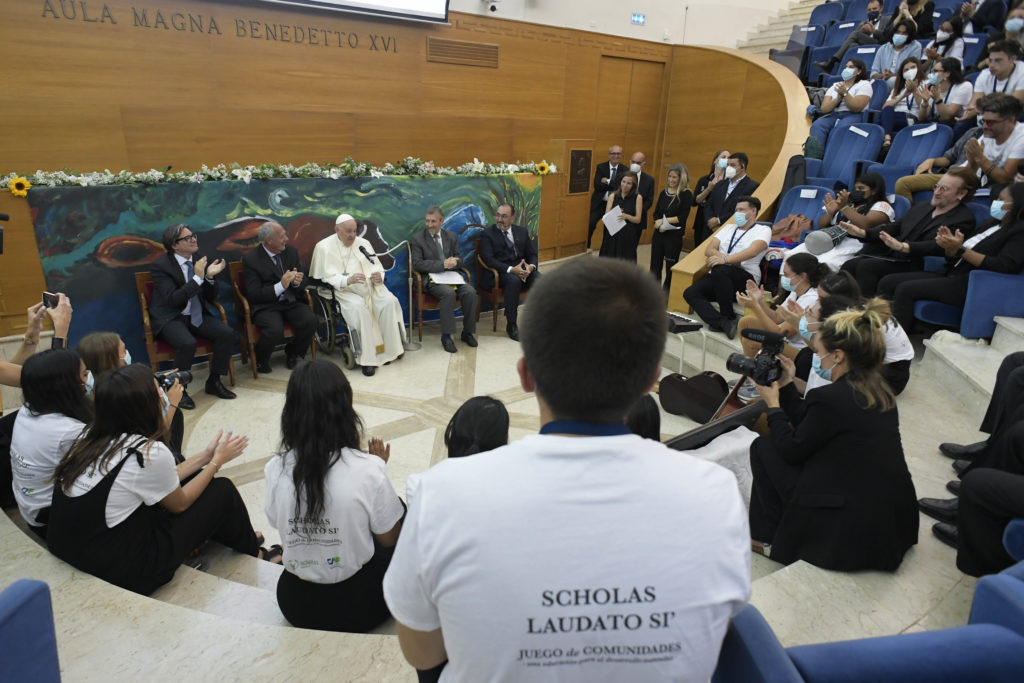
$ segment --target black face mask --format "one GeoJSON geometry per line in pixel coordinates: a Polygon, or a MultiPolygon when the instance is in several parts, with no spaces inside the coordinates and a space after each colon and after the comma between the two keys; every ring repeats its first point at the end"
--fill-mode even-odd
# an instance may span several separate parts
{"type": "Polygon", "coordinates": [[[868,11],[867,14],[869,21],[874,21],[878,19],[881,14],[881,11],[868,11]]]}
{"type": "Polygon", "coordinates": [[[850,199],[853,204],[856,205],[862,204],[865,200],[866,196],[865,192],[861,190],[854,190],[850,195],[850,199]]]}

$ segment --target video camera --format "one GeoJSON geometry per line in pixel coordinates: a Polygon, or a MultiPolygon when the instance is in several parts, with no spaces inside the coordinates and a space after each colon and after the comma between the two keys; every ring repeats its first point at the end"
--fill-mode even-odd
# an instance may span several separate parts
{"type": "Polygon", "coordinates": [[[154,376],[158,384],[162,389],[167,390],[173,385],[176,379],[183,387],[188,385],[192,380],[193,376],[190,371],[173,371],[155,372],[154,376]]]}
{"type": "Polygon", "coordinates": [[[752,359],[740,353],[731,354],[727,359],[726,366],[729,371],[748,376],[758,385],[767,386],[782,376],[781,364],[777,358],[785,346],[786,339],[782,334],[756,329],[746,329],[741,332],[743,337],[761,343],[761,349],[752,359]]]}

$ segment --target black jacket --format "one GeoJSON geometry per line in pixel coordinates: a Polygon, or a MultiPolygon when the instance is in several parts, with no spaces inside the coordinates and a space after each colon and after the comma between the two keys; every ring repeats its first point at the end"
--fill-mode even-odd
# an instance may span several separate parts
{"type": "Polygon", "coordinates": [[[726,197],[729,181],[724,179],[716,185],[707,199],[703,216],[706,222],[715,216],[721,223],[725,223],[735,212],[737,202],[740,197],[752,195],[760,185],[748,176],[744,176],[737,184],[734,190],[726,197]]]}
{"type": "MultiPolygon", "coordinates": [[[[273,288],[282,279],[273,261],[261,243],[242,257],[243,268],[242,277],[245,289],[245,295],[250,305],[253,316],[267,307],[285,303],[279,300],[273,288]]],[[[280,254],[284,271],[296,269],[306,275],[306,270],[300,262],[297,248],[287,244],[284,251],[280,254]]],[[[297,302],[306,306],[305,296],[300,294],[305,282],[305,277],[301,286],[291,288],[297,302]]]]}
{"type": "Polygon", "coordinates": [[[210,314],[205,302],[215,301],[217,297],[217,284],[205,279],[202,285],[196,284],[193,279],[186,283],[184,274],[174,254],[166,254],[152,263],[150,270],[153,281],[153,293],[149,309],[151,325],[154,334],[158,335],[166,324],[182,314],[189,300],[196,294],[200,294],[200,301],[203,306],[204,315],[210,314]]]}

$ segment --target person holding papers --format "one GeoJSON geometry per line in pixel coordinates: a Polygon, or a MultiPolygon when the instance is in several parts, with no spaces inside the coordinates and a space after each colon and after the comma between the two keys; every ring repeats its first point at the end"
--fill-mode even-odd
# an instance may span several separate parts
{"type": "Polygon", "coordinates": [[[666,269],[664,288],[666,292],[671,288],[672,268],[678,260],[682,246],[682,241],[689,212],[693,202],[693,194],[689,188],[688,169],[682,164],[675,164],[669,169],[665,188],[658,198],[654,213],[654,225],[655,231],[652,238],[650,269],[655,278],[661,283],[663,261],[666,269]]]}
{"type": "Polygon", "coordinates": [[[442,346],[449,354],[458,351],[452,337],[455,332],[455,313],[456,301],[460,302],[463,310],[463,324],[462,341],[471,347],[476,347],[476,314],[478,303],[475,289],[465,281],[459,271],[463,266],[459,251],[457,235],[441,227],[445,217],[439,206],[433,205],[427,208],[425,214],[425,229],[410,237],[412,268],[423,276],[423,290],[439,301],[442,346]]]}
{"type": "Polygon", "coordinates": [[[622,175],[618,188],[609,198],[606,204],[606,212],[603,221],[605,228],[604,236],[599,254],[601,256],[635,260],[635,248],[636,238],[643,215],[643,197],[638,194],[638,184],[637,175],[631,171],[622,175]]]}

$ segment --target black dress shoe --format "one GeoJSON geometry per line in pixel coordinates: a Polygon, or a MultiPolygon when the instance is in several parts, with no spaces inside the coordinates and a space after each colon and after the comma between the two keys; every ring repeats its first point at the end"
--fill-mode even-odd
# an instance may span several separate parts
{"type": "Polygon", "coordinates": [[[922,498],[918,502],[919,509],[927,515],[932,517],[942,522],[956,523],[958,512],[959,498],[948,499],[922,498]]]}
{"type": "Polygon", "coordinates": [[[466,331],[462,331],[461,339],[468,347],[477,347],[478,343],[474,335],[466,331]]]}
{"type": "Polygon", "coordinates": [[[971,460],[958,459],[953,462],[952,466],[955,471],[958,475],[962,475],[967,469],[971,464],[971,460]]]}
{"type": "Polygon", "coordinates": [[[286,365],[287,369],[294,369],[297,365],[301,359],[301,357],[297,355],[288,355],[286,358],[286,365]]]}
{"type": "Polygon", "coordinates": [[[953,459],[961,459],[970,460],[983,453],[987,445],[987,441],[982,441],[973,444],[963,445],[952,443],[943,443],[939,445],[939,449],[942,454],[953,459]]]}
{"type": "Polygon", "coordinates": [[[509,338],[515,341],[520,341],[519,333],[518,328],[516,324],[512,323],[512,324],[507,325],[506,331],[509,338]]]}
{"type": "Polygon", "coordinates": [[[236,394],[226,388],[222,383],[219,376],[213,376],[206,382],[205,391],[208,394],[216,396],[222,399],[232,399],[236,398],[236,394]]]}
{"type": "Polygon", "coordinates": [[[457,352],[457,348],[455,344],[450,335],[445,334],[441,336],[441,340],[444,350],[450,353],[454,353],[457,352]]]}
{"type": "Polygon", "coordinates": [[[726,335],[730,340],[735,339],[738,327],[738,320],[734,318],[726,320],[723,325],[723,330],[726,335]]]}
{"type": "Polygon", "coordinates": [[[179,409],[191,410],[195,408],[195,404],[193,400],[187,393],[183,391],[181,398],[178,404],[179,409]]]}
{"type": "Polygon", "coordinates": [[[362,374],[365,376],[374,376],[376,367],[372,366],[362,366],[362,374]]]}
{"type": "Polygon", "coordinates": [[[811,63],[816,67],[825,72],[830,72],[832,68],[832,60],[826,60],[824,61],[818,61],[811,63]]]}
{"type": "Polygon", "coordinates": [[[959,497],[961,488],[961,482],[958,478],[950,481],[946,485],[946,489],[952,494],[959,497]]]}
{"type": "Polygon", "coordinates": [[[934,536],[944,543],[955,549],[959,549],[958,534],[958,529],[955,524],[947,523],[937,523],[932,526],[932,531],[934,536]]]}
{"type": "Polygon", "coordinates": [[[261,362],[257,363],[257,369],[260,374],[268,374],[272,372],[272,368],[269,361],[261,362]]]}

